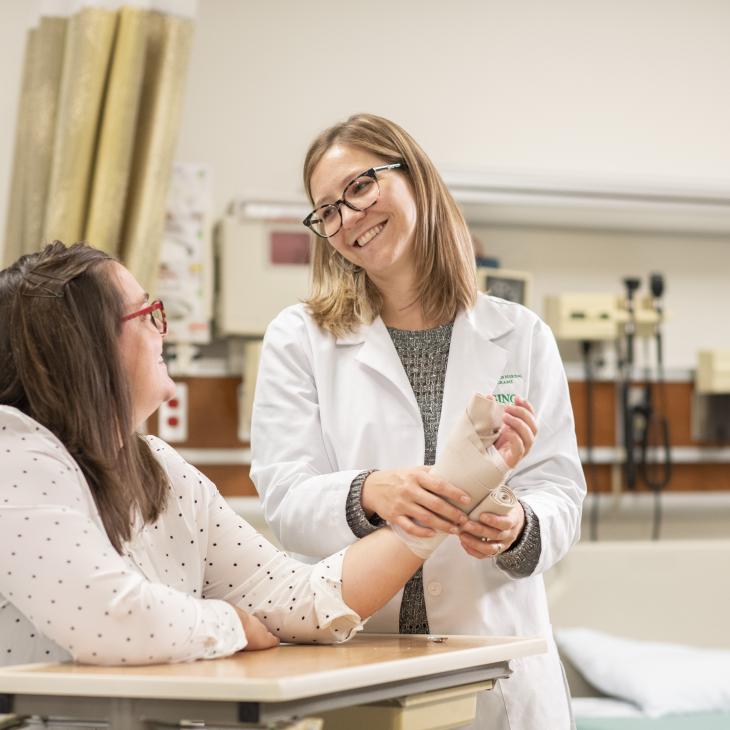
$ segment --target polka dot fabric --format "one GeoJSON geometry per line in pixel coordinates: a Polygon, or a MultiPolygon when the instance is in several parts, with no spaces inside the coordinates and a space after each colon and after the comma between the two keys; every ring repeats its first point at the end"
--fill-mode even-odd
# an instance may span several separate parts
{"type": "Polygon", "coordinates": [[[0,406],[0,556],[0,664],[69,660],[98,664],[138,664],[188,661],[229,655],[245,647],[246,637],[231,603],[257,616],[283,641],[329,643],[346,640],[363,626],[359,617],[341,599],[342,552],[312,566],[297,562],[272,546],[228,506],[213,484],[160,439],[148,437],[150,447],[169,475],[170,489],[165,510],[155,525],[137,525],[121,557],[109,542],[83,474],[60,441],[44,427],[12,407],[0,406]]]}

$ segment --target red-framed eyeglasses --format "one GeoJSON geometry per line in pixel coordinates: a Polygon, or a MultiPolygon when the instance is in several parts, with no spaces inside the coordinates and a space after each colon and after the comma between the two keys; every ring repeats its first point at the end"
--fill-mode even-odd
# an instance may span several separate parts
{"type": "Polygon", "coordinates": [[[122,322],[127,321],[132,319],[149,315],[152,322],[160,334],[163,336],[167,334],[167,321],[163,303],[159,298],[140,310],[122,317],[122,322]]]}

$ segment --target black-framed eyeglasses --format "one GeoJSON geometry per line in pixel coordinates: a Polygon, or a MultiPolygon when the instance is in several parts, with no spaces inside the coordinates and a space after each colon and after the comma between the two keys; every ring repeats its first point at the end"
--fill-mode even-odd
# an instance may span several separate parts
{"type": "Polygon", "coordinates": [[[398,162],[371,168],[361,173],[346,185],[341,198],[335,202],[322,205],[316,208],[303,220],[303,224],[318,236],[324,238],[328,238],[338,233],[343,224],[341,209],[343,204],[352,210],[359,212],[363,211],[375,204],[380,197],[380,190],[377,174],[382,171],[400,168],[404,168],[406,164],[398,162]]]}
{"type": "Polygon", "coordinates": [[[152,322],[162,336],[167,335],[167,321],[163,303],[162,301],[158,299],[141,309],[121,318],[123,322],[139,317],[149,316],[152,322]]]}

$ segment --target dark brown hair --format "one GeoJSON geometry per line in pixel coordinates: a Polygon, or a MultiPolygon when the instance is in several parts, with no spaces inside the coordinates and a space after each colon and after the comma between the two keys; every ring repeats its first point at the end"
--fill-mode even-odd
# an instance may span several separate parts
{"type": "MultiPolygon", "coordinates": [[[[423,150],[403,128],[388,119],[370,114],[358,114],[325,130],[312,142],[306,155],[303,171],[304,186],[313,205],[310,181],[314,170],[326,152],[336,144],[355,147],[375,154],[386,164],[401,162],[412,187],[418,215],[414,243],[418,292],[422,311],[429,321],[441,323],[453,320],[457,313],[474,305],[477,294],[475,258],[470,232],[460,210],[432,162],[423,150]]],[[[383,303],[380,293],[364,271],[349,264],[327,240],[313,236],[312,271],[312,296],[306,301],[317,324],[337,336],[350,331],[361,323],[369,324],[380,312],[383,303]]]]}
{"type": "Polygon", "coordinates": [[[134,431],[130,386],[123,368],[118,346],[123,308],[122,294],[112,279],[111,256],[82,243],[68,247],[57,240],[38,253],[25,255],[0,273],[0,404],[17,408],[56,434],[79,466],[88,482],[109,539],[120,554],[123,542],[130,540],[133,521],[138,514],[145,523],[155,522],[165,505],[168,489],[167,476],[144,439],[134,431]]]}

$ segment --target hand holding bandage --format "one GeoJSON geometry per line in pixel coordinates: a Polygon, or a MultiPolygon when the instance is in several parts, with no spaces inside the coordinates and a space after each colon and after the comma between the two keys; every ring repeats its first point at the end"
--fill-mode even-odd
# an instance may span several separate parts
{"type": "MultiPolygon", "coordinates": [[[[469,514],[470,519],[477,520],[482,512],[489,511],[504,514],[517,505],[517,500],[507,487],[501,486],[510,468],[494,445],[499,436],[505,409],[491,397],[475,394],[453,430],[441,455],[432,469],[432,473],[444,479],[463,491],[471,498],[468,504],[448,500],[455,506],[469,514]]],[[[413,537],[396,525],[391,525],[396,533],[416,555],[425,559],[446,539],[447,533],[438,533],[430,537],[413,537]]]]}

